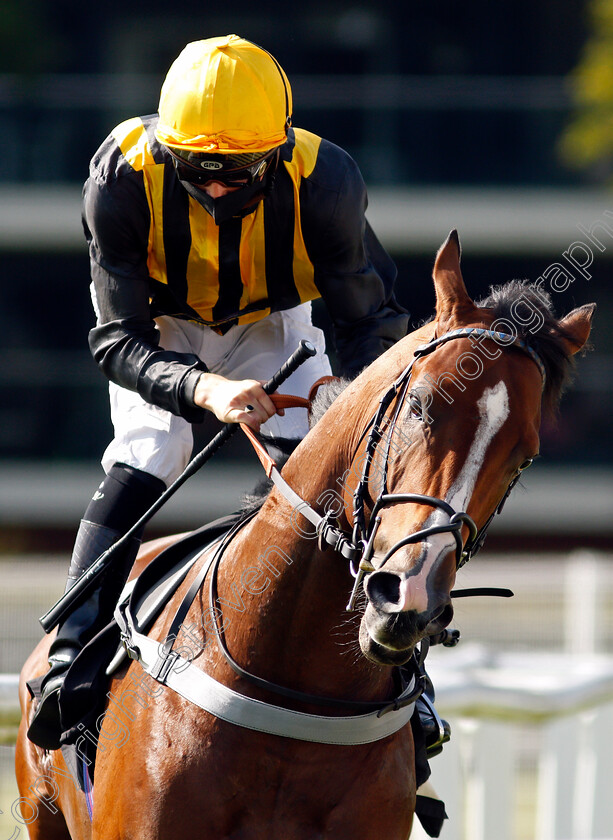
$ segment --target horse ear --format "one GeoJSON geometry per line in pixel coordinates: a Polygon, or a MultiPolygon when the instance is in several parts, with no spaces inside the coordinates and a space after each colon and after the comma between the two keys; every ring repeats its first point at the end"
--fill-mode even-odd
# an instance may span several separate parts
{"type": "Polygon", "coordinates": [[[472,303],[464,284],[460,267],[461,247],[457,230],[453,229],[437,253],[433,271],[433,278],[435,287],[438,316],[449,315],[454,308],[472,303]]]}
{"type": "Polygon", "coordinates": [[[566,335],[564,340],[568,350],[571,354],[575,354],[583,348],[587,342],[589,337],[593,315],[596,308],[596,303],[590,303],[574,309],[559,322],[566,335]]]}

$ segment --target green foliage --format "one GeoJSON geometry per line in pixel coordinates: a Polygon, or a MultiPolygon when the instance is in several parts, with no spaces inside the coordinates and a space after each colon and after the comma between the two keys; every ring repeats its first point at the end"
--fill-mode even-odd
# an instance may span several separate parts
{"type": "Polygon", "coordinates": [[[572,117],[560,140],[560,153],[563,160],[569,167],[588,170],[595,178],[613,180],[613,0],[590,0],[588,7],[591,31],[578,64],[569,78],[574,105],[572,117]]]}

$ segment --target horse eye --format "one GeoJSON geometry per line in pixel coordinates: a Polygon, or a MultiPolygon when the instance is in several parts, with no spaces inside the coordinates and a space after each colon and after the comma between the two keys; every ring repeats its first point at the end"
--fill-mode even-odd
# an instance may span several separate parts
{"type": "Polygon", "coordinates": [[[421,400],[419,395],[415,392],[409,392],[409,414],[412,419],[421,420],[423,419],[423,409],[421,400]]]}
{"type": "Polygon", "coordinates": [[[532,465],[534,459],[533,458],[529,458],[520,464],[518,468],[518,472],[522,472],[523,471],[532,465]]]}

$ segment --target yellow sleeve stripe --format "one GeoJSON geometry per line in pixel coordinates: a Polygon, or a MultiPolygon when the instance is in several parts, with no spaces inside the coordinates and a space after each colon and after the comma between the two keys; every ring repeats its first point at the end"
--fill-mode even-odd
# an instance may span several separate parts
{"type": "Polygon", "coordinates": [[[112,133],[126,161],[136,170],[142,170],[145,166],[154,165],[155,161],[152,156],[146,132],[141,119],[137,117],[125,121],[115,128],[112,133]]]}
{"type": "Polygon", "coordinates": [[[316,163],[322,138],[303,129],[295,128],[296,144],[294,151],[294,158],[298,164],[301,177],[309,178],[314,168],[316,163]]]}
{"type": "Polygon", "coordinates": [[[151,220],[149,232],[148,247],[148,268],[150,276],[163,283],[168,283],[165,251],[163,211],[164,166],[155,166],[147,169],[144,173],[143,183],[149,207],[151,220]]]}

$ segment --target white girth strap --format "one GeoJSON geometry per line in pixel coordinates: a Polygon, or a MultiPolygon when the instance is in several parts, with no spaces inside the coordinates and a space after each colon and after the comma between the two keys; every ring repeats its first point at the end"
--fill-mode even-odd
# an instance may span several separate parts
{"type": "MultiPolygon", "coordinates": [[[[202,709],[225,721],[245,728],[283,737],[319,743],[343,745],[356,745],[370,743],[392,735],[408,723],[414,711],[414,703],[396,710],[369,713],[347,717],[336,717],[308,714],[265,703],[245,696],[218,682],[173,651],[169,658],[169,667],[159,681],[202,709]]],[[[132,627],[130,631],[129,649],[132,656],[138,653],[137,659],[145,671],[151,675],[160,656],[160,643],[139,633],[132,627]]],[[[416,687],[411,685],[403,693],[407,698],[416,687]]]]}

